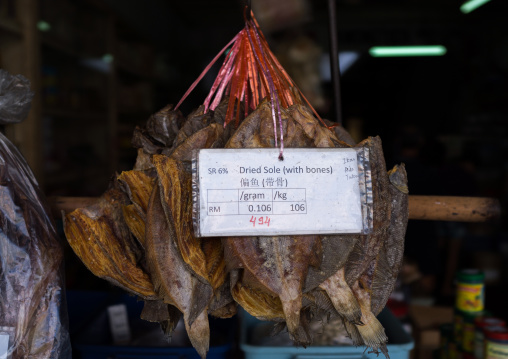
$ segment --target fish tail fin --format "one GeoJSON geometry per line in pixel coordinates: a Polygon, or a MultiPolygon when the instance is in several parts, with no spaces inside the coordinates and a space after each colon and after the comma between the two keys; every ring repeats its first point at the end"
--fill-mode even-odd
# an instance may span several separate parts
{"type": "Polygon", "coordinates": [[[364,309],[362,312],[362,321],[365,325],[358,325],[356,326],[362,338],[365,345],[373,350],[374,353],[378,353],[380,351],[389,359],[386,344],[388,340],[383,327],[377,319],[370,310],[364,309]]]}
{"type": "Polygon", "coordinates": [[[353,324],[363,325],[361,320],[362,314],[359,302],[346,282],[344,267],[338,271],[331,277],[321,284],[320,288],[326,291],[336,311],[346,320],[353,324]]]}
{"type": "Polygon", "coordinates": [[[196,350],[202,359],[205,359],[209,348],[210,335],[210,331],[207,312],[203,310],[195,319],[191,325],[188,321],[186,316],[184,315],[185,326],[190,340],[193,346],[196,350]]]}
{"type": "Polygon", "coordinates": [[[343,323],[350,338],[355,346],[360,346],[364,345],[364,342],[362,337],[356,325],[342,318],[343,323]]]}
{"type": "Polygon", "coordinates": [[[302,304],[301,303],[301,296],[299,296],[295,299],[284,300],[282,297],[281,301],[286,323],[291,339],[300,344],[305,345],[305,343],[302,343],[298,338],[302,339],[302,334],[303,329],[300,325],[300,313],[302,304]]]}
{"type": "Polygon", "coordinates": [[[361,320],[362,314],[359,303],[353,293],[349,287],[344,287],[346,288],[341,288],[335,292],[333,296],[329,296],[335,308],[340,315],[346,320],[353,324],[359,325],[363,324],[361,320]]]}

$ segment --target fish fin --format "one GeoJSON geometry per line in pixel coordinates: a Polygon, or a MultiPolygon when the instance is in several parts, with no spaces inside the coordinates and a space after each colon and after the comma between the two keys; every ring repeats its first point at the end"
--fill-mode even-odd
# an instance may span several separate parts
{"type": "Polygon", "coordinates": [[[362,311],[362,321],[365,325],[358,325],[356,326],[363,340],[365,346],[369,347],[376,353],[380,350],[384,353],[387,358],[388,359],[386,344],[388,340],[383,327],[376,317],[375,317],[371,311],[366,309],[367,310],[362,311]]]}
{"type": "Polygon", "coordinates": [[[202,359],[205,359],[209,348],[210,332],[208,318],[206,311],[202,311],[195,319],[191,326],[190,322],[189,324],[188,318],[184,318],[186,330],[190,340],[193,346],[196,350],[202,359]]]}
{"type": "Polygon", "coordinates": [[[362,336],[361,336],[359,331],[357,328],[357,326],[348,321],[343,318],[342,319],[343,323],[345,327],[349,337],[352,341],[354,346],[363,346],[364,342],[362,336]]]}
{"type": "Polygon", "coordinates": [[[359,304],[351,289],[347,284],[345,280],[345,275],[344,268],[343,267],[319,286],[322,289],[326,291],[335,309],[340,315],[353,324],[362,324],[361,318],[362,316],[362,312],[359,304]]]}

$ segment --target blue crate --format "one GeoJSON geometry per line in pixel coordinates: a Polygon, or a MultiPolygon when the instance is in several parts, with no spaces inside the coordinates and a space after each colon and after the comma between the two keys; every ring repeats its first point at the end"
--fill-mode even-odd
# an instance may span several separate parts
{"type": "MultiPolygon", "coordinates": [[[[80,354],[80,359],[163,359],[200,359],[200,357],[193,347],[184,347],[180,348],[176,347],[165,348],[145,347],[115,346],[93,345],[77,345],[76,348],[80,354]]],[[[210,347],[207,357],[207,359],[225,359],[231,348],[230,344],[221,346],[210,347]]]]}
{"type": "MultiPolygon", "coordinates": [[[[158,358],[173,359],[201,359],[195,349],[189,346],[151,346],[111,345],[112,339],[110,331],[107,310],[108,306],[121,303],[126,304],[132,333],[153,330],[157,323],[151,323],[138,319],[144,304],[131,296],[98,292],[68,292],[69,323],[72,329],[71,336],[74,354],[81,359],[154,359],[158,358]]],[[[210,318],[211,335],[222,333],[222,340],[219,345],[211,345],[206,359],[225,359],[231,350],[236,320],[232,319],[218,319],[210,318]]]]}
{"type": "MultiPolygon", "coordinates": [[[[289,347],[261,346],[249,344],[249,337],[253,329],[262,322],[244,312],[243,311],[241,320],[240,347],[245,352],[245,359],[340,359],[365,359],[384,358],[381,354],[379,357],[373,353],[369,353],[363,347],[345,346],[311,346],[306,348],[300,347],[289,347]]],[[[381,322],[389,339],[387,347],[389,353],[390,359],[409,359],[410,351],[414,346],[414,342],[410,335],[403,329],[400,322],[386,307],[378,316],[379,321],[381,322]]]]}

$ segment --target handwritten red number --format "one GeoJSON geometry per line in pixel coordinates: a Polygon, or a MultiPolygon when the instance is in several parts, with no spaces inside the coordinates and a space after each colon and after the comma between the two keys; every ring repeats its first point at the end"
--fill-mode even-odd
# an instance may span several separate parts
{"type": "Polygon", "coordinates": [[[266,216],[267,217],[259,217],[251,216],[251,218],[249,222],[253,223],[253,227],[255,227],[257,221],[258,226],[259,225],[267,225],[268,228],[270,224],[270,218],[266,216]]]}

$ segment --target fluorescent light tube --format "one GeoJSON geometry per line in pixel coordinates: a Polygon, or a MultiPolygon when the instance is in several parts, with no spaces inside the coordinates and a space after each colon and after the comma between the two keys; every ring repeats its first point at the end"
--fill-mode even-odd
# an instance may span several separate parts
{"type": "Polygon", "coordinates": [[[470,0],[461,5],[460,10],[462,12],[465,14],[467,14],[490,1],[491,0],[470,0]]]}
{"type": "Polygon", "coordinates": [[[415,56],[441,56],[446,54],[447,50],[444,46],[440,45],[430,45],[428,46],[385,46],[373,47],[369,50],[369,54],[374,57],[392,57],[415,56]]]}

